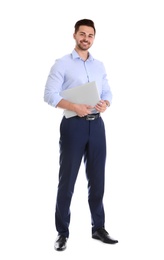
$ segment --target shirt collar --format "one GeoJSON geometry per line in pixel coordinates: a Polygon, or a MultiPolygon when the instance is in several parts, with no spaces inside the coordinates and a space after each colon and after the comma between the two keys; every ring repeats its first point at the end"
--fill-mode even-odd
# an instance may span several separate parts
{"type": "MultiPolygon", "coordinates": [[[[80,58],[81,59],[79,55],[75,50],[75,48],[72,52],[72,57],[73,59],[77,59],[80,58]]],[[[90,53],[89,52],[89,56],[87,60],[91,60],[90,61],[94,60],[94,59],[90,53]]]]}

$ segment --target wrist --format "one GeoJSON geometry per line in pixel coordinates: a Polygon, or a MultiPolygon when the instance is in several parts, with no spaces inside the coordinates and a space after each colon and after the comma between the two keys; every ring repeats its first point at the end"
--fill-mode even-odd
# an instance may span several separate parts
{"type": "Polygon", "coordinates": [[[107,107],[111,106],[110,105],[110,102],[108,100],[104,100],[104,102],[105,102],[107,107]]]}

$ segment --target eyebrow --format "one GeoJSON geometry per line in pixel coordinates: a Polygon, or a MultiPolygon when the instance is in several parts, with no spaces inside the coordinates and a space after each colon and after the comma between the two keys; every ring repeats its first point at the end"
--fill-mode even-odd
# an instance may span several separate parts
{"type": "MultiPolygon", "coordinates": [[[[86,34],[88,33],[81,31],[78,33],[86,34]]],[[[87,35],[94,36],[94,34],[90,33],[87,35]]]]}

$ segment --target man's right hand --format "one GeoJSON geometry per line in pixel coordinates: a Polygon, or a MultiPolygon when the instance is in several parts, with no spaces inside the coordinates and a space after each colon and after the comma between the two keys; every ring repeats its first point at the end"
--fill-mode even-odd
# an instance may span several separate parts
{"type": "Polygon", "coordinates": [[[73,104],[73,110],[79,117],[83,117],[89,114],[91,114],[91,109],[95,108],[94,107],[89,105],[81,104],[73,104]]]}

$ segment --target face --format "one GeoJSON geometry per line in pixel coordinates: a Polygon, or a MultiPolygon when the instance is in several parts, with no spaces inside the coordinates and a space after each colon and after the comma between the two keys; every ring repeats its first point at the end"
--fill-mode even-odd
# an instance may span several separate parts
{"type": "Polygon", "coordinates": [[[75,35],[73,35],[76,42],[76,48],[80,49],[81,50],[88,50],[92,45],[95,37],[94,33],[94,29],[92,27],[86,26],[80,26],[78,31],[76,31],[78,32],[73,34],[75,35]]]}

